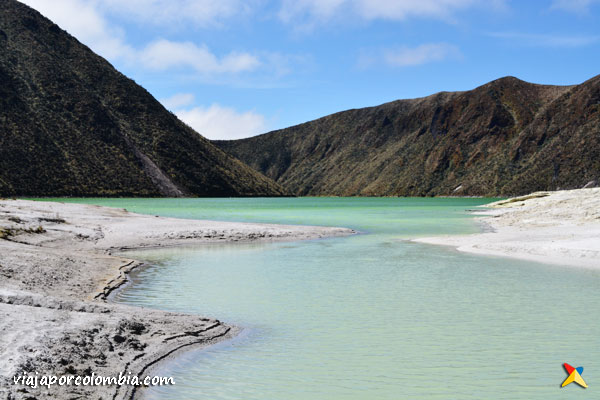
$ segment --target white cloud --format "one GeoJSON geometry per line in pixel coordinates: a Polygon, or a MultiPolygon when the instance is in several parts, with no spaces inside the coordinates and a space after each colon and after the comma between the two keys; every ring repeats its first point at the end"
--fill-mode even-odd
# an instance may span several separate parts
{"type": "Polygon", "coordinates": [[[178,109],[182,107],[188,106],[194,102],[195,96],[190,93],[180,93],[172,96],[168,98],[161,99],[160,101],[166,108],[170,110],[174,110],[178,109]]]}
{"type": "Polygon", "coordinates": [[[128,56],[134,50],[124,40],[122,31],[109,25],[109,24],[97,9],[94,2],[78,0],[55,0],[51,1],[43,0],[20,0],[24,3],[35,9],[74,36],[83,43],[87,45],[94,51],[109,59],[115,59],[128,56]]]}
{"type": "Polygon", "coordinates": [[[376,65],[383,64],[393,67],[407,67],[442,61],[451,58],[460,58],[461,54],[459,48],[453,45],[445,43],[428,43],[413,47],[408,47],[404,46],[393,49],[386,49],[373,54],[363,53],[359,60],[359,67],[366,68],[376,65]]]}
{"type": "Polygon", "coordinates": [[[248,14],[252,8],[249,1],[233,0],[128,0],[96,0],[98,6],[107,12],[140,22],[150,23],[156,25],[168,25],[172,27],[174,23],[180,25],[184,23],[192,24],[196,27],[203,27],[219,25],[228,18],[241,14],[248,14]]]}
{"type": "MultiPolygon", "coordinates": [[[[247,52],[233,51],[220,56],[210,51],[206,45],[189,42],[180,42],[161,39],[152,42],[141,48],[137,48],[127,43],[123,31],[111,25],[105,16],[105,12],[122,7],[119,12],[125,13],[129,11],[140,20],[157,18],[161,16],[167,18],[208,22],[217,18],[231,15],[239,0],[224,0],[216,2],[205,0],[194,1],[190,0],[171,1],[161,0],[130,0],[126,2],[113,0],[21,0],[26,4],[37,10],[88,46],[96,53],[114,62],[119,61],[152,70],[164,71],[172,68],[189,69],[205,76],[230,75],[253,71],[261,67],[271,71],[279,69],[279,65],[266,65],[273,57],[266,53],[264,63],[259,56],[247,52]]],[[[275,75],[282,75],[276,70],[275,75]]]]}
{"type": "Polygon", "coordinates": [[[587,13],[593,3],[600,3],[600,0],[554,0],[551,6],[551,9],[558,9],[576,13],[581,14],[587,13]]]}
{"type": "Polygon", "coordinates": [[[180,119],[202,135],[210,139],[219,140],[237,139],[252,136],[263,133],[267,130],[267,124],[264,116],[253,111],[239,112],[232,108],[214,104],[209,107],[189,107],[194,103],[195,97],[192,93],[179,93],[170,97],[159,100],[166,108],[174,112],[180,119]]]}
{"type": "Polygon", "coordinates": [[[347,0],[283,0],[281,8],[279,12],[279,16],[283,21],[287,22],[304,14],[307,14],[318,19],[328,19],[332,17],[340,7],[347,3],[347,0]]]}
{"type": "Polygon", "coordinates": [[[279,15],[280,19],[286,22],[301,20],[307,21],[308,26],[317,21],[324,21],[337,18],[338,16],[352,14],[360,19],[369,20],[379,19],[394,20],[402,20],[412,17],[427,17],[441,19],[452,19],[454,12],[477,5],[482,5],[498,9],[506,7],[505,0],[490,0],[486,1],[480,0],[283,0],[279,15]]]}
{"type": "Polygon", "coordinates": [[[267,124],[264,116],[253,111],[239,112],[234,109],[214,104],[209,107],[196,107],[189,109],[184,109],[175,111],[176,115],[200,134],[212,140],[224,140],[244,138],[256,135],[267,131],[267,124]]]}
{"type": "Polygon", "coordinates": [[[412,16],[442,18],[447,18],[455,11],[472,5],[476,2],[473,0],[403,0],[397,1],[375,0],[362,0],[360,1],[355,1],[355,6],[361,16],[367,19],[385,19],[402,20],[412,16]]]}
{"type": "Polygon", "coordinates": [[[490,36],[502,39],[510,40],[511,42],[520,45],[539,47],[583,47],[600,41],[600,36],[576,35],[541,34],[535,34],[511,32],[494,32],[489,34],[490,36]]]}
{"type": "Polygon", "coordinates": [[[191,42],[175,42],[163,39],[151,43],[144,49],[139,52],[139,59],[145,67],[157,70],[164,70],[172,68],[188,67],[202,73],[236,73],[253,70],[261,64],[258,58],[248,53],[231,53],[225,56],[220,59],[208,50],[207,46],[198,46],[191,42]]]}
{"type": "Polygon", "coordinates": [[[388,65],[393,66],[414,66],[432,62],[441,61],[450,57],[454,57],[460,54],[457,47],[446,43],[432,43],[428,44],[423,44],[413,48],[404,47],[397,50],[390,50],[385,53],[385,60],[388,65]]]}
{"type": "Polygon", "coordinates": [[[222,24],[223,21],[237,15],[250,13],[253,8],[250,1],[233,0],[133,0],[20,0],[48,17],[65,29],[69,27],[74,28],[78,32],[93,30],[106,24],[103,15],[112,14],[139,23],[150,23],[156,25],[166,25],[178,27],[184,24],[199,27],[208,27],[222,24]]]}

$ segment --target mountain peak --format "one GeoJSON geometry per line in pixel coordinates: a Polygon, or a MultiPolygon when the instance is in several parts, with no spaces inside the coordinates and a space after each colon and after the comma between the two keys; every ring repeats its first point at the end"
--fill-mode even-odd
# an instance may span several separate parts
{"type": "Polygon", "coordinates": [[[518,195],[540,190],[581,187],[592,181],[600,182],[600,94],[597,77],[578,86],[554,86],[532,84],[508,75],[469,91],[439,94],[407,101],[400,100],[375,107],[337,113],[331,116],[253,138],[215,143],[299,195],[374,196],[423,196],[456,195],[497,196],[518,195]]]}
{"type": "Polygon", "coordinates": [[[0,12],[0,107],[0,195],[55,196],[250,196],[254,195],[275,196],[287,193],[282,187],[221,150],[180,121],[144,89],[112,67],[109,63],[33,9],[14,0],[3,0],[0,12]]]}

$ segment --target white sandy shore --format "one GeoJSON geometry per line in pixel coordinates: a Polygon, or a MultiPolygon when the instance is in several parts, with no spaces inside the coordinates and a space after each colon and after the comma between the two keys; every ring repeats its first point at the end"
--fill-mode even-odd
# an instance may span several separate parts
{"type": "Polygon", "coordinates": [[[0,200],[0,398],[13,400],[33,398],[128,399],[136,395],[136,389],[130,386],[53,386],[50,390],[13,384],[13,376],[24,372],[60,375],[66,374],[115,376],[129,370],[135,375],[144,375],[158,361],[186,347],[207,345],[235,335],[240,329],[216,320],[190,315],[151,310],[106,303],[109,294],[126,282],[128,272],[143,264],[138,261],[110,255],[114,250],[219,242],[297,240],[353,234],[352,229],[236,223],[174,219],[134,214],[121,209],[84,205],[11,200],[0,200]]]}
{"type": "Polygon", "coordinates": [[[487,205],[491,209],[476,213],[485,216],[479,220],[492,231],[478,234],[414,239],[418,242],[452,246],[465,252],[510,257],[545,263],[579,267],[600,268],[600,188],[593,188],[550,192],[540,192],[527,196],[501,201],[487,205]]]}

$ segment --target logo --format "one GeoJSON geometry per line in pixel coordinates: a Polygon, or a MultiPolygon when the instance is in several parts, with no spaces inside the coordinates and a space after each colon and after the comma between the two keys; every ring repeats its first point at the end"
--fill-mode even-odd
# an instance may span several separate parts
{"type": "Polygon", "coordinates": [[[584,388],[588,388],[586,383],[581,376],[583,372],[583,367],[579,367],[575,368],[568,364],[569,363],[564,363],[563,365],[566,371],[569,375],[562,384],[561,387],[564,387],[573,382],[577,383],[579,385],[584,388]]]}

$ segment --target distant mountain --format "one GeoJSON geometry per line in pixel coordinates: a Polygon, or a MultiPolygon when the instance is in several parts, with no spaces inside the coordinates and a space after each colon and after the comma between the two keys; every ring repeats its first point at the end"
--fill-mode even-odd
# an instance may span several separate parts
{"type": "Polygon", "coordinates": [[[144,89],[117,71],[107,62],[36,11],[14,0],[0,0],[0,196],[18,195],[29,196],[276,196],[288,193],[282,187],[216,147],[170,113],[144,89]]]}
{"type": "Polygon", "coordinates": [[[501,78],[470,91],[449,93],[443,92],[425,98],[395,101],[375,107],[344,111],[310,122],[246,139],[213,142],[298,195],[380,196],[385,195],[420,196],[445,195],[473,195],[496,196],[516,195],[534,191],[581,187],[592,181],[600,181],[600,75],[578,86],[548,86],[528,83],[512,77],[501,78]]]}

